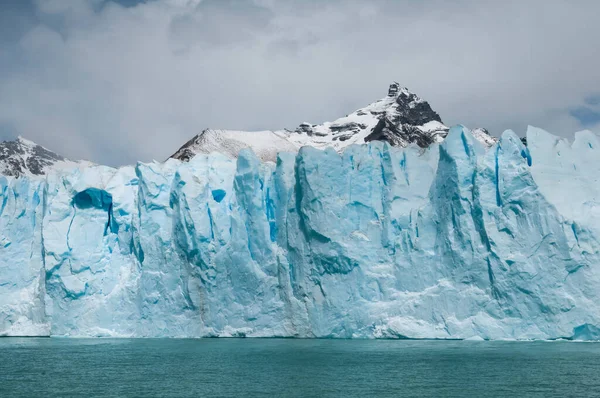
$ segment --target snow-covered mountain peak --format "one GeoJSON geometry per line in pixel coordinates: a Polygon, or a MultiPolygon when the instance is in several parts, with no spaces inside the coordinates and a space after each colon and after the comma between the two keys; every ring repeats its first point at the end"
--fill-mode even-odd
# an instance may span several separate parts
{"type": "MultiPolygon", "coordinates": [[[[393,146],[404,147],[413,144],[425,148],[432,144],[442,142],[450,129],[442,123],[440,115],[432,109],[429,103],[395,81],[389,87],[386,96],[341,118],[320,124],[303,123],[293,130],[251,132],[207,129],[189,141],[171,157],[187,162],[198,153],[220,152],[234,159],[242,148],[252,148],[262,160],[275,161],[278,152],[296,152],[301,146],[310,146],[320,148],[332,147],[340,153],[352,144],[364,144],[371,141],[386,141],[393,146]]],[[[487,148],[497,140],[485,133],[476,136],[487,148]]]]}
{"type": "Polygon", "coordinates": [[[449,130],[443,123],[439,115],[432,109],[428,103],[395,81],[389,86],[387,96],[332,122],[326,122],[320,125],[302,124],[290,136],[290,140],[299,145],[307,145],[319,147],[333,146],[338,151],[352,144],[363,144],[367,142],[377,140],[386,141],[395,146],[405,147],[413,143],[425,148],[435,142],[441,142],[449,130]]]}
{"type": "Polygon", "coordinates": [[[20,135],[19,135],[16,140],[17,141],[22,145],[27,147],[31,147],[32,148],[37,146],[39,145],[34,142],[29,140],[20,135]]]}
{"type": "Polygon", "coordinates": [[[43,175],[52,169],[74,167],[78,165],[83,165],[92,164],[89,162],[78,162],[72,161],[40,145],[19,135],[18,138],[12,141],[5,141],[0,143],[0,175],[18,177],[22,176],[43,175]]]}
{"type": "Polygon", "coordinates": [[[44,175],[48,168],[59,162],[65,162],[65,158],[31,141],[19,136],[15,141],[7,141],[0,143],[0,174],[17,177],[23,175],[44,175]]]}

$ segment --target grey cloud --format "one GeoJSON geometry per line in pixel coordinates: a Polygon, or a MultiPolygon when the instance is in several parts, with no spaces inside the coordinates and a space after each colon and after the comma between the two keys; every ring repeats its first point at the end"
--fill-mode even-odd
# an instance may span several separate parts
{"type": "Polygon", "coordinates": [[[585,98],[584,101],[587,105],[593,106],[600,105],[600,94],[592,94],[594,95],[590,95],[585,98]]]}
{"type": "Polygon", "coordinates": [[[212,48],[224,47],[233,44],[246,43],[252,40],[258,34],[266,29],[273,15],[270,10],[252,2],[243,0],[204,0],[193,9],[175,16],[172,20],[169,28],[172,41],[176,48],[176,52],[187,50],[192,46],[199,43],[212,48]]]}
{"type": "MultiPolygon", "coordinates": [[[[497,135],[509,127],[522,134],[529,123],[566,136],[583,127],[571,111],[600,91],[600,55],[594,49],[600,3],[593,1],[512,1],[460,0],[454,1],[368,0],[253,0],[157,0],[132,4],[88,0],[38,0],[29,7],[13,10],[9,21],[26,18],[31,22],[17,35],[1,34],[0,52],[0,138],[9,138],[17,132],[70,157],[84,157],[113,165],[165,158],[202,128],[259,129],[292,128],[304,121],[319,122],[340,117],[385,95],[389,82],[397,80],[428,100],[446,123],[486,127],[497,135]]],[[[597,130],[597,122],[587,126],[597,130]]]]}
{"type": "Polygon", "coordinates": [[[34,26],[37,22],[34,11],[34,6],[32,2],[27,0],[4,0],[0,14],[0,42],[3,46],[10,45],[16,41],[26,32],[34,26]]]}
{"type": "Polygon", "coordinates": [[[582,127],[586,127],[594,126],[600,122],[600,109],[594,109],[590,107],[586,106],[580,106],[570,110],[569,114],[579,122],[582,127]]]}

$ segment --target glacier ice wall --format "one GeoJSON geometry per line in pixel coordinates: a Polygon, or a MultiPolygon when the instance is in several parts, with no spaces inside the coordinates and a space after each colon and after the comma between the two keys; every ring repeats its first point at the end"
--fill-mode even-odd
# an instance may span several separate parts
{"type": "Polygon", "coordinates": [[[250,336],[531,339],[600,339],[600,139],[590,132],[578,132],[572,144],[533,127],[527,131],[528,147],[512,132],[506,131],[497,145],[485,151],[464,127],[453,127],[446,141],[425,151],[415,148],[399,149],[377,142],[348,148],[343,154],[306,147],[297,154],[280,153],[277,164],[261,163],[251,151],[243,151],[236,162],[217,154],[197,156],[187,164],[174,160],[122,168],[94,167],[58,172],[42,178],[0,178],[0,335],[112,336],[159,337],[250,336]]]}

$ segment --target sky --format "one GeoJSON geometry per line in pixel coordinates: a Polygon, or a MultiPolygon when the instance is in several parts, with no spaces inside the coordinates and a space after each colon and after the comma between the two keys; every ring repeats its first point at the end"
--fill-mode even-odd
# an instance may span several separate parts
{"type": "Polygon", "coordinates": [[[315,123],[337,119],[386,95],[389,83],[397,81],[429,102],[447,125],[463,124],[469,127],[485,127],[495,136],[510,128],[522,136],[529,124],[569,138],[576,130],[589,129],[600,134],[600,47],[597,42],[600,1],[594,0],[420,0],[0,0],[0,141],[23,136],[72,159],[86,159],[113,166],[165,159],[204,128],[255,130],[293,128],[305,121],[315,123]]]}

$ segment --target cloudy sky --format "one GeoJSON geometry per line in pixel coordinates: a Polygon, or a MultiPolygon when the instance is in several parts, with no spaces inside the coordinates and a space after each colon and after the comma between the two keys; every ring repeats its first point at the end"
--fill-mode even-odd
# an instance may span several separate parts
{"type": "Polygon", "coordinates": [[[303,121],[315,123],[333,120],[386,95],[389,83],[396,80],[428,101],[446,123],[487,127],[495,136],[510,128],[522,135],[528,123],[566,137],[584,127],[600,133],[600,47],[598,43],[600,0],[503,0],[131,0],[0,0],[0,141],[22,135],[71,158],[84,158],[111,165],[165,158],[206,127],[249,130],[293,128],[303,121]]]}

